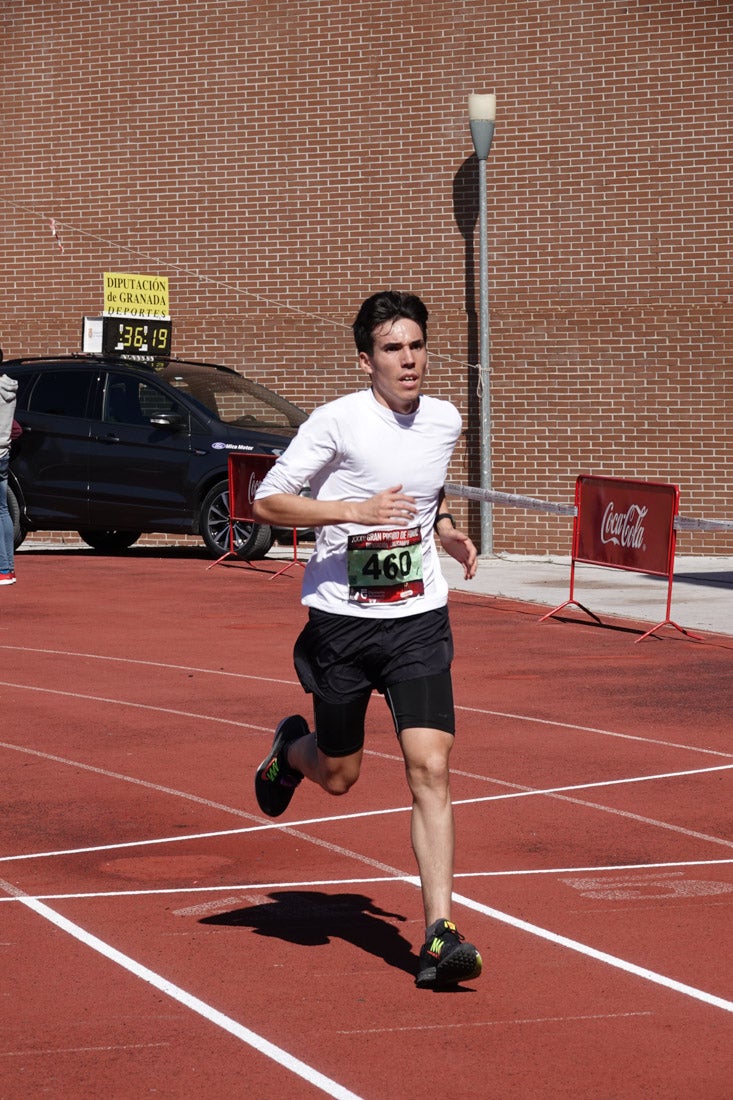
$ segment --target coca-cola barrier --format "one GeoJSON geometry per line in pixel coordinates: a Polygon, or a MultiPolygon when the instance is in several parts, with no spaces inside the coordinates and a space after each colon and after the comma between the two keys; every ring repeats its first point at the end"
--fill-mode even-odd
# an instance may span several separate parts
{"type": "Polygon", "coordinates": [[[230,534],[233,522],[254,522],[252,507],[257,489],[275,461],[275,456],[255,453],[234,452],[229,454],[228,462],[230,524],[230,534]]]}
{"type": "Polygon", "coordinates": [[[666,619],[636,640],[641,641],[667,624],[686,634],[690,633],[670,619],[676,537],[675,522],[679,507],[679,489],[675,485],[638,480],[581,475],[576,479],[575,502],[569,599],[541,618],[541,622],[573,603],[600,624],[598,616],[574,598],[575,566],[578,562],[668,577],[666,619]]]}
{"type": "Polygon", "coordinates": [[[576,518],[573,537],[573,558],[578,561],[668,577],[673,562],[675,536],[674,521],[679,505],[679,489],[674,485],[606,477],[581,476],[576,481],[576,518]]]}
{"type": "MultiPolygon", "coordinates": [[[[229,533],[229,550],[211,565],[219,564],[228,558],[238,556],[235,549],[234,526],[235,522],[254,523],[253,506],[256,492],[263,479],[276,460],[276,456],[257,453],[233,452],[228,455],[229,533]]],[[[297,558],[297,531],[293,528],[293,559],[275,573],[270,575],[272,580],[286,571],[296,564],[303,565],[297,558]]],[[[250,568],[254,568],[250,562],[245,562],[250,568]]]]}

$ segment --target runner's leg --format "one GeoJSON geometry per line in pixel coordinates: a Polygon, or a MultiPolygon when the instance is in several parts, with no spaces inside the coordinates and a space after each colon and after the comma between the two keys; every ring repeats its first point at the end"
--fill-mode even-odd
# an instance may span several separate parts
{"type": "Polygon", "coordinates": [[[365,715],[371,694],[370,689],[347,703],[329,703],[314,694],[314,712],[316,732],[299,739],[288,746],[288,763],[329,793],[336,795],[345,794],[359,777],[363,753],[365,715]]]}
{"type": "Polygon", "coordinates": [[[303,775],[323,788],[326,792],[336,795],[345,794],[356,781],[359,775],[363,753],[363,748],[352,754],[341,757],[331,757],[322,752],[317,746],[315,733],[311,733],[308,737],[301,738],[288,747],[288,762],[290,766],[300,771],[303,775]]]}
{"type": "Polygon", "coordinates": [[[418,866],[422,889],[426,928],[441,918],[450,919],[455,840],[453,811],[450,790],[448,760],[454,737],[445,731],[425,728],[410,728],[402,731],[400,741],[405,762],[407,780],[413,799],[411,826],[411,840],[418,866]]]}

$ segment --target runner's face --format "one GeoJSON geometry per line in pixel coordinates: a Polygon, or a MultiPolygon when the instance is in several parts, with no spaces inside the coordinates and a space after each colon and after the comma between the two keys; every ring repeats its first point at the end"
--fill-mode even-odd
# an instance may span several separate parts
{"type": "Polygon", "coordinates": [[[363,352],[358,355],[361,368],[370,376],[374,396],[380,403],[399,413],[410,413],[417,409],[421,388],[427,369],[427,351],[420,326],[409,318],[399,318],[381,325],[374,330],[374,346],[371,354],[363,352]]]}

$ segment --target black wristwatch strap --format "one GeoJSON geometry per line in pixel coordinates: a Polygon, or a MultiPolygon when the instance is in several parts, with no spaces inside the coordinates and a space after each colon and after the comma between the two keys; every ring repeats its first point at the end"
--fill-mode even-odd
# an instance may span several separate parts
{"type": "Polygon", "coordinates": [[[456,526],[453,516],[450,513],[444,512],[437,514],[434,524],[434,527],[437,528],[438,524],[444,519],[450,520],[453,526],[456,526]]]}

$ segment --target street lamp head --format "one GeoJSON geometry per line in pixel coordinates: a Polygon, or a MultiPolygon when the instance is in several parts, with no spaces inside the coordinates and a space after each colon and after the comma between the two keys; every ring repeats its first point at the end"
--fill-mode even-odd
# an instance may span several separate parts
{"type": "Polygon", "coordinates": [[[469,94],[468,99],[468,107],[469,121],[474,148],[477,158],[481,161],[486,160],[489,154],[494,131],[494,122],[496,110],[496,94],[469,94]]]}
{"type": "Polygon", "coordinates": [[[470,94],[468,97],[468,110],[469,120],[481,120],[494,121],[496,113],[496,98],[495,94],[470,94]]]}

